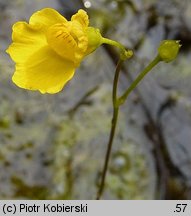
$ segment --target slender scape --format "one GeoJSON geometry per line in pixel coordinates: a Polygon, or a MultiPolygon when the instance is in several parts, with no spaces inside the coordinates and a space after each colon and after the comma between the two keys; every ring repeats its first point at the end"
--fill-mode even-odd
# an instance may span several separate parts
{"type": "Polygon", "coordinates": [[[110,135],[107,147],[107,151],[106,153],[104,165],[102,173],[100,187],[99,187],[96,199],[99,200],[103,192],[104,187],[105,183],[105,179],[108,167],[109,160],[111,152],[113,141],[115,133],[116,125],[117,125],[118,115],[119,107],[117,101],[117,89],[119,76],[120,70],[123,62],[124,61],[120,59],[117,64],[116,68],[115,75],[113,83],[113,92],[112,96],[113,106],[113,112],[112,123],[111,128],[110,135]]]}
{"type": "Polygon", "coordinates": [[[112,95],[113,107],[113,114],[111,127],[109,139],[107,147],[107,149],[104,164],[102,173],[101,177],[101,181],[99,186],[96,199],[98,200],[101,198],[104,189],[106,176],[108,168],[108,165],[111,153],[113,141],[114,139],[116,128],[118,117],[119,108],[126,100],[129,95],[140,82],[149,71],[161,61],[161,59],[159,55],[157,55],[148,65],[137,77],[127,89],[122,96],[118,98],[117,95],[117,91],[119,76],[122,64],[124,60],[123,57],[120,58],[118,62],[116,67],[114,79],[113,84],[113,91],[112,95]]]}

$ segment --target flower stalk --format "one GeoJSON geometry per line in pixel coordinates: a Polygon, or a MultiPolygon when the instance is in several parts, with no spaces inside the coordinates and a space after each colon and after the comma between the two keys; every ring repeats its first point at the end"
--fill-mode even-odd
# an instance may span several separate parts
{"type": "Polygon", "coordinates": [[[163,61],[167,63],[175,59],[178,53],[181,46],[178,41],[169,40],[162,41],[158,49],[158,54],[141,72],[137,77],[120,97],[117,96],[118,82],[121,68],[122,64],[126,59],[131,57],[134,53],[130,50],[127,50],[119,43],[115,41],[104,38],[103,39],[102,43],[106,43],[117,47],[120,48],[121,54],[120,53],[120,58],[117,64],[113,83],[113,92],[112,96],[113,106],[113,113],[112,122],[111,126],[109,139],[106,153],[105,160],[101,177],[101,181],[98,190],[96,199],[99,200],[101,197],[103,193],[105,185],[106,174],[107,174],[109,160],[111,155],[112,147],[116,129],[116,127],[118,119],[118,115],[120,106],[124,104],[124,103],[127,99],[129,95],[137,86],[142,80],[159,62],[163,61]]]}
{"type": "Polygon", "coordinates": [[[102,43],[105,44],[111,45],[116,47],[120,49],[120,59],[125,60],[132,57],[133,55],[133,51],[128,49],[127,51],[124,46],[120,43],[116,41],[108,39],[109,38],[102,38],[102,43]]]}
{"type": "Polygon", "coordinates": [[[124,93],[120,98],[119,96],[118,103],[120,105],[122,105],[126,100],[128,96],[135,88],[145,76],[148,72],[152,70],[152,68],[158,64],[161,60],[160,56],[157,55],[149,64],[137,77],[132,83],[129,87],[124,93]]]}
{"type": "Polygon", "coordinates": [[[105,183],[106,174],[108,169],[108,165],[112,148],[113,141],[115,134],[116,127],[118,118],[119,106],[117,102],[117,93],[118,81],[121,68],[123,61],[124,60],[120,59],[119,60],[117,64],[114,78],[113,85],[112,97],[113,105],[113,114],[110,133],[108,144],[107,147],[106,157],[105,155],[105,160],[102,173],[100,186],[98,190],[96,199],[98,200],[100,199],[104,189],[105,183]]]}
{"type": "Polygon", "coordinates": [[[101,177],[101,181],[99,186],[96,199],[99,200],[101,197],[103,193],[105,185],[105,181],[108,168],[109,161],[111,153],[112,147],[116,129],[116,127],[118,119],[118,115],[120,106],[124,103],[129,95],[140,82],[145,76],[148,72],[152,70],[152,68],[158,64],[161,60],[160,56],[156,56],[149,64],[137,77],[127,89],[121,97],[117,97],[118,82],[121,68],[124,61],[123,57],[122,59],[121,57],[118,62],[116,67],[114,79],[113,84],[112,98],[113,106],[113,113],[111,126],[109,140],[107,145],[107,149],[105,159],[101,177]]]}

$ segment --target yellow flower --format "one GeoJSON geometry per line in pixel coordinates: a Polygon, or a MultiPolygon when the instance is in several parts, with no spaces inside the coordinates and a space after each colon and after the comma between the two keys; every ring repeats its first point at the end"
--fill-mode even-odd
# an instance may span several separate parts
{"type": "Polygon", "coordinates": [[[55,10],[50,8],[46,8],[33,14],[28,23],[24,22],[18,22],[13,25],[13,30],[12,37],[13,43],[8,47],[7,51],[16,64],[16,69],[12,79],[16,85],[22,88],[32,90],[38,90],[42,93],[50,93],[52,94],[61,91],[65,84],[73,77],[75,70],[80,64],[84,57],[96,49],[102,42],[102,37],[98,30],[91,27],[88,27],[89,23],[88,15],[84,10],[80,9],[76,14],[72,16],[71,21],[67,21],[64,17],[55,10]]]}

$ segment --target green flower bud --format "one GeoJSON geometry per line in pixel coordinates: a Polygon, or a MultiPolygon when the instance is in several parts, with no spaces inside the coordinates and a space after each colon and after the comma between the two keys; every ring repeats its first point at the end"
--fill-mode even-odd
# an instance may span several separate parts
{"type": "Polygon", "coordinates": [[[167,63],[175,59],[178,54],[180,47],[181,47],[180,42],[181,41],[169,40],[163,40],[160,44],[158,50],[158,54],[161,60],[166,62],[167,63]]]}

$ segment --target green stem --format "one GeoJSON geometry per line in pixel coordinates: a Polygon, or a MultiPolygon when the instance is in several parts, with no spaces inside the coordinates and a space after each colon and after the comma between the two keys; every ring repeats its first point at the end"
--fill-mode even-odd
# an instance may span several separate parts
{"type": "MultiPolygon", "coordinates": [[[[113,95],[112,99],[113,101],[113,112],[112,123],[111,127],[109,140],[108,142],[106,155],[102,173],[100,186],[99,186],[97,194],[97,199],[98,201],[101,197],[104,189],[105,184],[105,180],[108,168],[108,165],[111,153],[113,141],[114,139],[116,128],[118,117],[119,107],[124,103],[128,96],[131,92],[138,84],[151,69],[161,61],[161,58],[158,56],[155,57],[153,61],[151,61],[149,65],[143,70],[133,82],[130,86],[121,97],[117,98],[117,90],[119,75],[123,61],[125,60],[124,56],[121,55],[116,67],[116,69],[113,84],[113,95]]],[[[117,42],[109,40],[110,39],[106,39],[108,44],[114,45],[114,44],[123,50],[124,49],[122,45],[121,45],[117,42]]]]}
{"type": "Polygon", "coordinates": [[[121,67],[123,63],[123,60],[121,59],[119,59],[116,67],[114,79],[113,84],[112,100],[113,102],[113,108],[117,106],[117,89],[119,77],[119,72],[120,74],[121,67]]]}
{"type": "Polygon", "coordinates": [[[121,54],[120,59],[125,60],[128,58],[132,57],[133,53],[133,51],[131,50],[126,50],[124,46],[120,43],[116,41],[108,39],[109,38],[102,38],[102,43],[108,44],[119,48],[121,52],[121,54]]]}
{"type": "Polygon", "coordinates": [[[124,46],[120,43],[116,41],[106,38],[103,38],[102,41],[103,43],[118,47],[119,49],[120,47],[120,49],[125,51],[125,50],[124,46]]]}
{"type": "Polygon", "coordinates": [[[132,91],[139,83],[149,71],[161,61],[161,58],[158,56],[156,56],[153,61],[150,62],[148,66],[144,69],[132,83],[129,87],[121,97],[119,97],[118,102],[118,104],[119,106],[123,104],[126,100],[128,96],[132,91]]]}
{"type": "Polygon", "coordinates": [[[101,197],[104,189],[105,184],[105,180],[108,167],[108,165],[110,157],[113,141],[115,133],[116,126],[118,117],[118,112],[119,108],[117,107],[118,108],[114,108],[113,111],[112,125],[110,133],[110,137],[109,140],[106,154],[105,159],[104,165],[102,173],[100,186],[98,190],[97,197],[97,198],[95,199],[100,200],[101,197]]]}
{"type": "Polygon", "coordinates": [[[120,71],[123,61],[124,60],[120,59],[117,64],[114,78],[113,85],[113,92],[112,96],[113,104],[113,112],[112,123],[110,133],[109,142],[108,140],[107,150],[105,158],[105,160],[102,173],[100,186],[99,186],[96,199],[99,200],[101,197],[104,189],[105,183],[106,174],[108,169],[108,165],[111,153],[113,141],[114,139],[116,128],[118,117],[119,107],[117,104],[117,90],[119,75],[120,71]]]}

